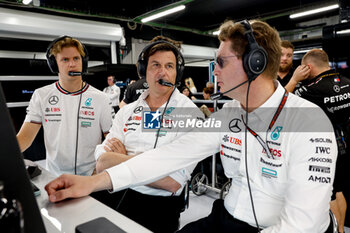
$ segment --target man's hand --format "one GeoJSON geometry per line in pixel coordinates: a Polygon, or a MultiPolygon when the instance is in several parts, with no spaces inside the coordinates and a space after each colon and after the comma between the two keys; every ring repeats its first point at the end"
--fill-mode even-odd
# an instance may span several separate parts
{"type": "Polygon", "coordinates": [[[293,75],[291,79],[292,79],[297,83],[302,81],[308,78],[310,74],[310,68],[306,65],[299,65],[294,72],[293,75]]]}
{"type": "Polygon", "coordinates": [[[111,189],[112,187],[111,181],[109,175],[105,172],[94,176],[79,176],[75,175],[67,174],[62,175],[49,183],[45,187],[45,189],[48,194],[50,202],[58,202],[68,198],[74,198],[83,197],[89,195],[91,192],[106,189],[111,189]]]}
{"type": "Polygon", "coordinates": [[[127,153],[125,147],[121,141],[116,138],[111,138],[113,139],[108,139],[104,148],[106,151],[107,152],[114,152],[127,155],[127,153]]]}
{"type": "Polygon", "coordinates": [[[287,91],[292,93],[294,90],[296,86],[299,82],[304,80],[308,78],[310,75],[310,68],[306,65],[299,65],[294,72],[292,77],[291,79],[285,87],[285,88],[287,91]]]}

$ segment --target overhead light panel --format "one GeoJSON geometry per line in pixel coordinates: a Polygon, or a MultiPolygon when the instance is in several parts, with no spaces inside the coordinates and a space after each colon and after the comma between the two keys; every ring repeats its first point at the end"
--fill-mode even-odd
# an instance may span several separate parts
{"type": "Polygon", "coordinates": [[[150,16],[146,17],[142,19],[141,20],[142,23],[145,23],[161,17],[177,12],[185,9],[185,5],[179,5],[181,6],[177,6],[173,8],[160,12],[150,16]]]}
{"type": "Polygon", "coordinates": [[[346,30],[337,31],[336,34],[340,35],[343,34],[350,34],[350,29],[344,29],[346,30]]]}
{"type": "Polygon", "coordinates": [[[26,5],[30,4],[32,1],[33,0],[23,0],[22,3],[26,5]]]}
{"type": "Polygon", "coordinates": [[[219,35],[220,34],[220,30],[218,30],[211,33],[214,35],[219,35]]]}
{"type": "Polygon", "coordinates": [[[290,17],[292,19],[305,16],[318,13],[327,11],[339,8],[339,4],[335,4],[333,5],[332,5],[324,7],[319,8],[312,10],[302,12],[294,14],[291,14],[290,17]]]}

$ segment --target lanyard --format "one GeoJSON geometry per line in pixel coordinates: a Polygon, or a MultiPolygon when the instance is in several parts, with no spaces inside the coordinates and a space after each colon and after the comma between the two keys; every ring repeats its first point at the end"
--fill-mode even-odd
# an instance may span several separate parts
{"type": "Polygon", "coordinates": [[[316,79],[315,81],[307,85],[308,87],[318,83],[320,81],[324,78],[327,77],[332,76],[339,75],[339,73],[327,73],[329,74],[325,74],[316,79]]]}
{"type": "MultiPolygon", "coordinates": [[[[285,90],[283,97],[272,119],[267,130],[266,135],[270,132],[282,110],[286,102],[288,96],[288,92],[285,90]]],[[[246,127],[249,132],[255,137],[264,149],[266,152],[268,158],[274,158],[271,154],[271,153],[267,144],[257,133],[248,126],[246,124],[243,119],[243,115],[241,115],[242,121],[246,127]]]]}

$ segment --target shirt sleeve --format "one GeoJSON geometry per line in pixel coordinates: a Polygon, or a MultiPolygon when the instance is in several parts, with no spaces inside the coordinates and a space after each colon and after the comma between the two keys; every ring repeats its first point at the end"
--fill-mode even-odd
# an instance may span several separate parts
{"type": "Polygon", "coordinates": [[[35,123],[40,124],[42,123],[42,115],[41,104],[41,100],[38,92],[36,91],[34,91],[26,111],[27,111],[27,114],[25,118],[25,122],[35,123]]]}
{"type": "Polygon", "coordinates": [[[263,230],[263,233],[298,232],[303,233],[315,233],[324,232],[327,228],[329,224],[329,203],[331,199],[332,186],[335,172],[335,167],[337,155],[337,148],[334,134],[330,123],[326,118],[324,124],[330,124],[330,132],[323,132],[311,133],[309,132],[299,133],[293,137],[295,140],[290,142],[290,155],[287,174],[288,178],[288,183],[284,198],[285,204],[281,211],[280,216],[276,224],[263,230]]]}
{"type": "Polygon", "coordinates": [[[220,140],[219,133],[189,132],[171,143],[153,150],[148,151],[133,158],[119,165],[113,167],[106,170],[111,178],[114,192],[129,187],[147,184],[157,180],[173,172],[196,163],[212,154],[216,153],[219,149],[220,140]]]}
{"type": "Polygon", "coordinates": [[[106,137],[102,144],[96,146],[95,152],[95,156],[96,162],[100,156],[104,153],[107,151],[104,148],[105,145],[107,140],[115,137],[124,143],[124,134],[122,133],[123,127],[122,129],[123,123],[123,115],[125,111],[126,108],[122,108],[116,115],[113,121],[112,127],[110,128],[109,132],[106,137]]]}
{"type": "Polygon", "coordinates": [[[114,111],[112,107],[111,103],[107,96],[108,95],[102,94],[104,95],[102,99],[101,107],[100,124],[101,129],[103,133],[108,133],[112,125],[112,119],[114,116],[114,111]]]}

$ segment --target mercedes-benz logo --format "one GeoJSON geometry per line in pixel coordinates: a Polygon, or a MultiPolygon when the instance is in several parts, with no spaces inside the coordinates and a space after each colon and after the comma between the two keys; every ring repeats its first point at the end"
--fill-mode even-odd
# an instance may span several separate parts
{"type": "Polygon", "coordinates": [[[141,112],[142,112],[143,108],[143,106],[139,106],[134,109],[134,113],[137,114],[141,112]]]}
{"type": "Polygon", "coordinates": [[[334,85],[333,87],[334,91],[338,93],[339,91],[340,93],[340,87],[338,85],[334,85]]]}
{"type": "Polygon", "coordinates": [[[237,118],[236,118],[232,120],[231,120],[229,124],[229,128],[231,132],[236,133],[240,132],[241,130],[241,129],[238,125],[239,122],[241,122],[241,120],[237,118]]]}
{"type": "Polygon", "coordinates": [[[48,101],[51,105],[55,105],[59,102],[59,98],[55,95],[53,96],[51,96],[48,101]]]}

